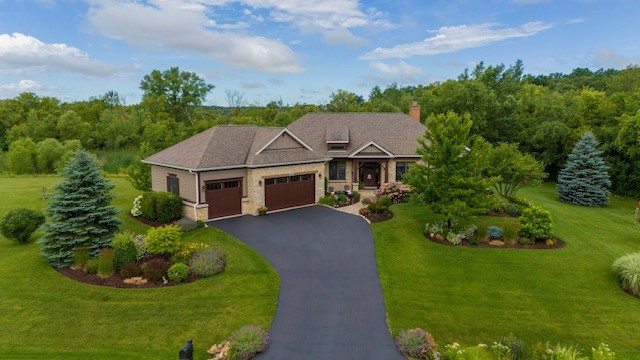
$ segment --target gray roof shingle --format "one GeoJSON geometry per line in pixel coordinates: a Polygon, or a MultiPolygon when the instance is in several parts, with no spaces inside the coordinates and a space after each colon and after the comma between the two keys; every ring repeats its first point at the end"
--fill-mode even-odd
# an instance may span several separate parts
{"type": "Polygon", "coordinates": [[[284,128],[260,127],[253,125],[223,125],[213,127],[146,158],[144,162],[172,167],[193,170],[289,163],[322,161],[332,157],[345,157],[366,144],[372,141],[396,156],[415,156],[418,143],[416,139],[424,133],[426,127],[402,113],[309,113],[289,125],[287,129],[314,150],[304,148],[263,151],[259,154],[256,153],[275,138],[284,128]],[[338,153],[328,151],[327,141],[349,141],[346,152],[338,153]]]}

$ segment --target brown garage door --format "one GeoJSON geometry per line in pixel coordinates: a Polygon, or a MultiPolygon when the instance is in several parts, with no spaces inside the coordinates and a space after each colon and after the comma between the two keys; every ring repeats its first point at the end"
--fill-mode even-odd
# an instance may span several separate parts
{"type": "Polygon", "coordinates": [[[314,174],[299,175],[265,179],[265,206],[270,210],[275,210],[315,203],[315,178],[314,174]]]}
{"type": "Polygon", "coordinates": [[[225,180],[209,181],[205,183],[205,201],[209,206],[208,211],[208,215],[210,219],[227,216],[241,214],[241,209],[242,187],[241,179],[229,179],[225,180]]]}

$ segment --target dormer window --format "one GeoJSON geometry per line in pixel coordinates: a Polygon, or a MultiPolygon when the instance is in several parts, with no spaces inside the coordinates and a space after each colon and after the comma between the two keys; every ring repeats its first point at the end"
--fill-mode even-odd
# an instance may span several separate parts
{"type": "Polygon", "coordinates": [[[329,151],[346,151],[346,144],[329,144],[329,151]]]}

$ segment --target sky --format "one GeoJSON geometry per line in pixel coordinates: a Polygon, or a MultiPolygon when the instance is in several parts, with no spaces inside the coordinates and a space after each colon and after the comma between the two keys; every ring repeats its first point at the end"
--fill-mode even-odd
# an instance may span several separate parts
{"type": "Polygon", "coordinates": [[[207,97],[205,105],[227,106],[227,92],[243,93],[248,104],[262,105],[281,100],[286,104],[304,103],[321,104],[329,101],[331,93],[341,89],[357,93],[366,99],[374,86],[403,85],[422,85],[453,78],[482,61],[487,65],[514,64],[519,58],[524,62],[525,72],[530,74],[569,73],[576,67],[625,69],[629,64],[640,64],[640,20],[640,1],[636,0],[394,0],[0,0],[0,98],[12,98],[23,92],[33,92],[40,96],[52,96],[64,101],[86,100],[112,90],[123,96],[127,104],[136,104],[141,100],[140,80],[154,69],[164,70],[177,66],[182,70],[194,72],[215,87],[207,97]]]}

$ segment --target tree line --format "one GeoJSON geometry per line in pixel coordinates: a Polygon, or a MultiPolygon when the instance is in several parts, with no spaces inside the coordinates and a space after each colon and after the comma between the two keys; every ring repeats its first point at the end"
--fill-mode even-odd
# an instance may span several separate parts
{"type": "Polygon", "coordinates": [[[640,68],[633,66],[623,70],[591,70],[579,67],[569,74],[526,75],[521,61],[510,66],[478,64],[475,68],[462,72],[456,79],[415,86],[388,85],[385,89],[375,86],[366,98],[346,90],[336,90],[326,104],[285,104],[280,100],[273,100],[265,106],[249,105],[243,92],[227,91],[228,107],[203,106],[206,95],[215,89],[196,74],[174,68],[163,71],[155,70],[141,80],[142,99],[139,104],[127,105],[115,90],[85,101],[66,103],[52,97],[39,97],[32,93],[23,93],[12,99],[0,100],[0,172],[25,173],[52,173],[68,153],[80,147],[92,151],[108,151],[122,149],[144,149],[148,153],[163,149],[212,126],[223,124],[254,124],[264,126],[286,126],[306,113],[326,111],[345,112],[406,112],[414,101],[421,105],[423,123],[427,117],[452,111],[461,115],[468,114],[472,121],[471,133],[482,137],[492,144],[509,143],[541,162],[552,180],[556,178],[574,144],[586,131],[591,131],[601,144],[600,149],[610,169],[613,193],[640,197],[640,74],[640,68]]]}

